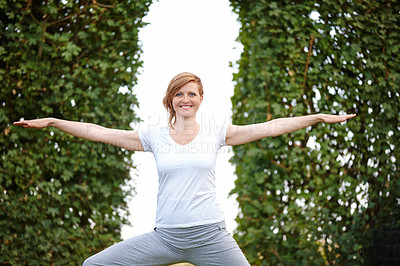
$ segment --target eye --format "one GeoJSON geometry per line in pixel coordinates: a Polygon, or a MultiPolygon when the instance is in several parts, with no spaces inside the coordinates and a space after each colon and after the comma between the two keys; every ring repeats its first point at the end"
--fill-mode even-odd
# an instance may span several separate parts
{"type": "Polygon", "coordinates": [[[182,96],[182,94],[181,93],[177,93],[176,96],[182,96]]]}
{"type": "Polygon", "coordinates": [[[189,94],[192,96],[196,96],[196,94],[194,93],[189,94]]]}

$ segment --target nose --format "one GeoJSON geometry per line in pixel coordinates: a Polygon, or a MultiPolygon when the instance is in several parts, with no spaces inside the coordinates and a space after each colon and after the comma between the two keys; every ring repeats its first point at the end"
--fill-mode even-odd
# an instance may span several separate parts
{"type": "Polygon", "coordinates": [[[189,97],[186,93],[185,95],[184,93],[183,102],[188,102],[189,97]]]}

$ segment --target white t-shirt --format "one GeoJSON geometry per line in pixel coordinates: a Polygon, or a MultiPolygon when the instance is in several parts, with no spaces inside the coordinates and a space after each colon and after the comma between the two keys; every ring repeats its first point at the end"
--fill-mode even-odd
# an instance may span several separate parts
{"type": "Polygon", "coordinates": [[[170,135],[168,127],[157,127],[144,130],[139,129],[139,137],[145,151],[151,151],[155,157],[159,178],[159,187],[157,199],[156,227],[187,227],[223,221],[224,216],[216,197],[215,182],[215,170],[216,158],[218,151],[221,147],[226,145],[225,141],[227,128],[226,122],[223,126],[217,126],[213,125],[201,126],[198,134],[189,144],[185,145],[177,144],[170,135]]]}

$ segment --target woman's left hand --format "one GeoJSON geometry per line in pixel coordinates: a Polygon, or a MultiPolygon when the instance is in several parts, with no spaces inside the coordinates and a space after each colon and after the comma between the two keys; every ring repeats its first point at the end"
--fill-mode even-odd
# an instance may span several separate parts
{"type": "Polygon", "coordinates": [[[336,115],[322,114],[317,115],[320,116],[321,122],[326,123],[335,123],[344,122],[347,120],[356,116],[356,114],[342,115],[336,115]]]}

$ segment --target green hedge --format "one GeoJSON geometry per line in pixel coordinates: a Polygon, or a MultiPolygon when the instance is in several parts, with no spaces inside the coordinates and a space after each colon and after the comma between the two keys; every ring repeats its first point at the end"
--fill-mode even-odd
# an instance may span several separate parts
{"type": "MultiPolygon", "coordinates": [[[[237,218],[238,226],[235,237],[253,265],[356,265],[376,263],[380,254],[379,261],[389,263],[391,255],[377,252],[376,233],[398,228],[400,220],[400,176],[399,172],[400,148],[400,61],[398,55],[400,51],[400,3],[396,1],[261,1],[231,0],[231,5],[237,14],[242,25],[238,39],[245,47],[239,62],[239,71],[234,75],[235,93],[232,98],[233,108],[233,123],[240,124],[261,122],[275,118],[320,113],[338,114],[356,113],[357,117],[344,124],[321,124],[287,135],[265,139],[245,145],[235,147],[232,161],[236,166],[236,188],[231,192],[237,194],[241,211],[237,218]]],[[[393,239],[384,244],[393,247],[393,239]]]]}
{"type": "Polygon", "coordinates": [[[13,121],[43,117],[53,117],[77,121],[92,122],[108,127],[129,129],[132,121],[138,120],[132,109],[138,104],[132,90],[136,82],[137,71],[141,64],[139,58],[141,51],[138,39],[138,30],[145,25],[141,20],[147,12],[151,1],[44,1],[0,0],[0,27],[1,35],[0,58],[0,171],[0,264],[23,265],[78,265],[88,256],[119,240],[121,225],[127,223],[126,195],[133,189],[122,190],[122,186],[126,185],[132,165],[131,152],[100,144],[78,139],[52,128],[41,130],[27,129],[11,125],[13,121]],[[125,88],[123,92],[119,91],[121,86],[125,88]]]}

